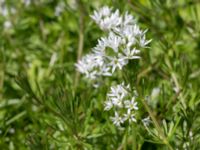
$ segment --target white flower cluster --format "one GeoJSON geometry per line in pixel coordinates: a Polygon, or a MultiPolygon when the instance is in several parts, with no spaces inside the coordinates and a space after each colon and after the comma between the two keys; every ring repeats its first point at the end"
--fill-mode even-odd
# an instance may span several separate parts
{"type": "Polygon", "coordinates": [[[139,53],[141,48],[146,48],[148,43],[152,40],[146,40],[145,35],[146,31],[141,31],[136,22],[132,15],[131,15],[126,12],[125,15],[120,15],[119,10],[113,12],[111,8],[105,6],[98,11],[94,11],[94,13],[91,17],[99,26],[103,30],[108,32],[108,37],[103,37],[98,40],[98,44],[93,48],[91,53],[83,57],[76,65],[77,69],[83,74],[90,79],[94,79],[100,76],[110,76],[114,73],[116,69],[122,69],[130,60],[135,59],[140,59],[139,53]]]}
{"type": "Polygon", "coordinates": [[[107,100],[106,100],[104,109],[107,111],[114,109],[115,115],[114,117],[111,117],[111,119],[115,125],[119,127],[128,120],[129,123],[136,122],[135,113],[136,110],[138,110],[137,102],[135,100],[137,96],[137,94],[135,91],[133,96],[130,92],[130,87],[128,84],[126,87],[124,83],[121,83],[121,84],[114,86],[111,87],[111,91],[107,94],[107,100]]]}

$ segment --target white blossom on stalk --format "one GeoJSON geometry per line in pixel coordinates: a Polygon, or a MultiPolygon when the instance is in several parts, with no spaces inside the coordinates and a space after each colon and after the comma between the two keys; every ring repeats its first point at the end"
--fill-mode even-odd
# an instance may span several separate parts
{"type": "Polygon", "coordinates": [[[112,73],[110,72],[111,68],[105,65],[103,65],[100,70],[100,73],[99,74],[103,76],[112,76],[112,73]]]}
{"type": "Polygon", "coordinates": [[[135,18],[126,11],[124,15],[120,15],[119,10],[114,11],[106,6],[101,8],[97,11],[95,11],[91,17],[96,23],[100,28],[108,33],[106,37],[101,37],[98,41],[97,45],[93,48],[91,54],[82,58],[82,60],[79,60],[76,66],[79,72],[86,75],[87,78],[91,79],[95,79],[99,76],[110,76],[115,73],[116,70],[122,70],[124,66],[128,64],[130,60],[136,59],[140,59],[140,48],[146,48],[148,43],[149,44],[151,40],[146,40],[145,34],[147,30],[142,31],[136,23],[135,18]]]}
{"type": "Polygon", "coordinates": [[[119,47],[122,43],[122,38],[119,36],[118,36],[112,32],[110,32],[108,36],[109,37],[103,37],[98,40],[98,43],[96,47],[94,49],[93,47],[93,52],[98,55],[104,56],[108,55],[106,53],[106,51],[107,53],[106,48],[111,48],[113,52],[113,54],[117,55],[116,54],[118,53],[118,49],[119,47]]]}
{"type": "Polygon", "coordinates": [[[124,48],[124,52],[123,50],[124,54],[123,58],[128,60],[131,59],[129,60],[134,59],[140,59],[140,56],[137,56],[138,53],[140,53],[140,51],[136,49],[135,48],[131,50],[130,48],[126,48],[125,50],[124,48]]]}
{"type": "Polygon", "coordinates": [[[111,90],[107,95],[112,99],[114,97],[115,97],[119,99],[123,99],[127,94],[130,87],[129,85],[125,86],[124,83],[122,83],[116,86],[112,86],[111,89],[111,90]]]}
{"type": "Polygon", "coordinates": [[[123,60],[125,59],[114,57],[115,58],[109,57],[110,61],[110,63],[108,65],[112,67],[112,72],[113,74],[117,67],[118,68],[121,70],[122,70],[123,66],[127,64],[127,61],[123,60]]]}
{"type": "Polygon", "coordinates": [[[144,34],[140,39],[140,46],[143,47],[147,47],[145,46],[151,42],[151,40],[146,41],[146,38],[144,34]]]}
{"type": "Polygon", "coordinates": [[[126,12],[123,18],[123,26],[132,25],[130,24],[135,24],[136,22],[132,15],[128,14],[128,12],[126,12]]]}
{"type": "Polygon", "coordinates": [[[110,32],[107,38],[103,39],[105,40],[106,47],[108,47],[112,48],[115,53],[119,52],[118,51],[119,46],[122,44],[122,38],[119,36],[118,36],[112,32],[110,32]]]}
{"type": "Polygon", "coordinates": [[[105,102],[105,110],[109,110],[106,108],[109,108],[111,104],[109,103],[111,102],[113,106],[120,108],[124,107],[123,106],[123,100],[126,96],[128,93],[127,89],[128,87],[127,85],[125,88],[124,83],[120,84],[116,86],[112,86],[111,88],[111,91],[107,94],[108,98],[108,101],[105,102]]]}
{"type": "Polygon", "coordinates": [[[132,122],[137,122],[135,118],[135,114],[129,109],[128,109],[126,114],[124,114],[124,118],[123,119],[124,121],[128,120],[130,124],[132,122]]]}
{"type": "Polygon", "coordinates": [[[115,117],[112,117],[111,119],[116,126],[120,127],[120,125],[127,121],[130,123],[135,122],[137,121],[135,115],[135,113],[138,109],[137,102],[135,101],[136,97],[134,96],[136,96],[135,92],[131,93],[130,90],[130,85],[126,85],[123,83],[113,86],[110,88],[110,92],[108,92],[107,97],[107,99],[104,104],[104,110],[109,111],[114,110],[115,114],[115,117]]]}
{"type": "Polygon", "coordinates": [[[109,100],[105,102],[105,106],[104,110],[108,111],[109,110],[113,107],[113,105],[112,101],[109,100]]]}
{"type": "Polygon", "coordinates": [[[111,117],[112,122],[113,120],[113,124],[114,124],[119,127],[120,127],[121,124],[124,123],[123,118],[122,116],[121,118],[117,112],[115,112],[115,116],[113,117],[111,117]]]}
{"type": "Polygon", "coordinates": [[[80,60],[78,62],[76,65],[77,69],[82,73],[86,75],[86,77],[93,79],[95,79],[98,73],[96,69],[94,68],[96,68],[102,64],[102,61],[92,54],[89,54],[85,56],[80,60]]]}
{"type": "Polygon", "coordinates": [[[142,122],[145,127],[150,126],[148,125],[152,122],[151,121],[149,116],[147,117],[143,119],[142,118],[142,122]]]}
{"type": "Polygon", "coordinates": [[[131,97],[133,98],[131,100],[127,100],[123,103],[125,103],[125,107],[129,110],[138,110],[137,102],[135,102],[135,97],[131,97]]]}
{"type": "Polygon", "coordinates": [[[98,11],[94,11],[94,14],[90,16],[92,17],[91,18],[99,25],[102,30],[109,30],[121,24],[122,20],[122,19],[119,13],[119,10],[117,10],[114,12],[112,12],[112,9],[107,6],[100,8],[98,11]]]}

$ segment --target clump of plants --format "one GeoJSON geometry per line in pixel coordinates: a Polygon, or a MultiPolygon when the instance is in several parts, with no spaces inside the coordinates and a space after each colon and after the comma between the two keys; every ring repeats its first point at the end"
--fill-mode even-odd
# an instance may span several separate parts
{"type": "Polygon", "coordinates": [[[89,3],[84,0],[39,0],[35,1],[31,0],[10,1],[0,0],[0,22],[1,26],[0,37],[0,149],[19,150],[58,149],[81,149],[88,150],[115,149],[120,150],[124,149],[143,150],[193,150],[200,149],[200,113],[199,109],[200,95],[199,90],[200,82],[199,78],[200,72],[199,52],[200,22],[200,2],[193,0],[176,1],[172,0],[104,1],[93,1],[89,3]]]}

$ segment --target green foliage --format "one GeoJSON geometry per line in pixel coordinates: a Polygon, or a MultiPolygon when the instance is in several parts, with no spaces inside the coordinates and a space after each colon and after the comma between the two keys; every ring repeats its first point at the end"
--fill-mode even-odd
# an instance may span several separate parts
{"type": "Polygon", "coordinates": [[[96,1],[82,0],[32,0],[29,6],[22,1],[12,0],[5,0],[1,5],[1,12],[6,6],[8,14],[0,16],[0,79],[0,149],[21,150],[29,149],[33,150],[54,149],[127,149],[156,150],[178,149],[195,150],[200,148],[200,89],[200,59],[200,4],[198,0],[138,0],[120,1],[114,0],[110,1],[100,0],[96,1]],[[129,63],[123,71],[112,77],[99,79],[100,88],[94,88],[92,82],[87,80],[77,72],[74,65],[80,57],[90,51],[102,33],[92,21],[89,16],[94,10],[105,4],[123,12],[127,10],[134,15],[142,28],[148,28],[147,37],[152,40],[150,48],[142,51],[140,60],[129,63]],[[119,130],[112,124],[109,113],[104,111],[104,102],[110,86],[115,83],[120,83],[122,79],[138,90],[140,102],[139,106],[140,118],[150,116],[152,121],[147,127],[140,120],[132,126],[126,126],[124,130],[119,130]],[[56,6],[60,6],[60,13],[56,14],[56,6]],[[158,95],[152,92],[159,88],[158,95]]]}

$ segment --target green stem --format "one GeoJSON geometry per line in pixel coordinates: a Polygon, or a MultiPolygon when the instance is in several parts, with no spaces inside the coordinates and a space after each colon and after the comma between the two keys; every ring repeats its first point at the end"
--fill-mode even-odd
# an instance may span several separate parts
{"type": "Polygon", "coordinates": [[[4,73],[3,64],[0,64],[0,99],[2,99],[3,95],[3,91],[4,77],[4,73]]]}
{"type": "Polygon", "coordinates": [[[0,101],[2,99],[3,95],[3,91],[4,81],[5,71],[4,68],[5,70],[5,66],[4,59],[3,50],[0,50],[0,101]]]}
{"type": "Polygon", "coordinates": [[[137,150],[136,137],[136,132],[135,127],[132,128],[133,136],[133,148],[132,146],[133,150],[137,150]]]}
{"type": "MultiPolygon", "coordinates": [[[[84,42],[84,10],[83,5],[81,0],[76,0],[77,5],[78,3],[79,15],[80,13],[79,24],[80,29],[79,32],[79,41],[77,53],[77,63],[80,58],[81,58],[83,50],[84,42]]],[[[77,71],[76,70],[75,79],[75,88],[77,87],[79,80],[80,73],[77,71]]]]}
{"type": "Polygon", "coordinates": [[[180,101],[185,109],[186,109],[187,106],[186,105],[184,101],[184,99],[183,95],[181,91],[181,87],[176,76],[174,72],[172,72],[172,75],[171,75],[176,88],[177,88],[179,93],[180,99],[180,101]]]}
{"type": "Polygon", "coordinates": [[[159,133],[160,133],[161,138],[164,144],[167,145],[170,150],[173,150],[172,146],[170,144],[164,134],[162,130],[155,117],[153,114],[153,113],[149,107],[145,100],[142,100],[142,102],[145,108],[149,114],[153,122],[155,127],[158,132],[159,133]]]}

